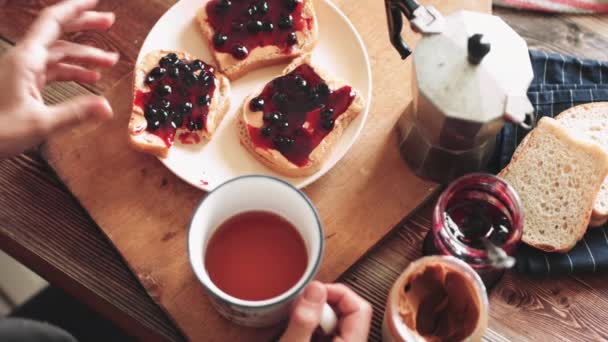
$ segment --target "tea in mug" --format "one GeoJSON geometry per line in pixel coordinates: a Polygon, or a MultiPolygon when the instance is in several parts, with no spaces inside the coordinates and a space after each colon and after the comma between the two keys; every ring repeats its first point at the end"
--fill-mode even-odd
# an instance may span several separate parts
{"type": "Polygon", "coordinates": [[[235,215],[224,222],[213,234],[207,245],[204,262],[208,274],[212,282],[224,292],[239,299],[251,301],[260,301],[276,297],[286,292],[300,280],[308,265],[308,257],[305,243],[298,231],[291,223],[279,215],[265,211],[249,211],[235,215]]]}

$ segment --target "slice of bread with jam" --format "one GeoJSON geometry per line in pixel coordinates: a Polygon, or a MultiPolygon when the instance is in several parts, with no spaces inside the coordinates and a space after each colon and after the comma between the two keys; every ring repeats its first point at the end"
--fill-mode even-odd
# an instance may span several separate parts
{"type": "Polygon", "coordinates": [[[221,71],[233,80],[238,78],[251,71],[266,66],[287,62],[312,51],[318,40],[318,24],[312,0],[211,0],[201,7],[197,14],[197,20],[202,31],[207,40],[221,71]]]}
{"type": "Polygon", "coordinates": [[[173,51],[154,51],[147,54],[137,66],[135,71],[133,107],[128,128],[130,145],[135,149],[162,158],[166,157],[176,137],[181,135],[194,136],[194,142],[198,143],[203,139],[210,139],[220,124],[230,105],[230,83],[227,77],[216,71],[214,67],[194,58],[185,52],[173,51]]]}
{"type": "Polygon", "coordinates": [[[285,69],[282,75],[266,84],[264,88],[248,97],[242,106],[239,118],[239,132],[241,144],[261,162],[278,173],[292,177],[308,176],[320,170],[321,166],[327,161],[346,128],[364,110],[365,102],[359,92],[344,82],[330,77],[327,73],[311,63],[310,55],[296,60],[285,69]]]}

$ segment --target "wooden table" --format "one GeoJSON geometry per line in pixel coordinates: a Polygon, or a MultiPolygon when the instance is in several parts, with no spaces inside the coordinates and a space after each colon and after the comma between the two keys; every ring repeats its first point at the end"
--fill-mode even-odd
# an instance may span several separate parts
{"type": "MultiPolygon", "coordinates": [[[[97,310],[135,336],[146,340],[157,339],[183,340],[176,328],[148,296],[96,225],[42,159],[36,150],[0,163],[0,247],[48,280],[97,310]]],[[[533,279],[509,273],[491,294],[491,320],[485,339],[494,341],[515,340],[577,340],[584,341],[608,339],[608,327],[602,319],[608,309],[608,287],[605,275],[566,276],[548,279],[533,279]]],[[[399,226],[380,244],[339,279],[352,287],[374,305],[375,312],[370,340],[381,340],[380,328],[386,294],[393,282],[410,261],[420,257],[420,241],[430,226],[430,204],[399,226]]],[[[608,59],[608,16],[580,16],[535,14],[495,8],[495,13],[501,16],[521,34],[533,48],[568,53],[591,58],[608,59]]],[[[72,83],[51,86],[45,94],[45,99],[52,104],[74,95],[90,92],[102,93],[130,72],[145,33],[173,0],[132,1],[142,4],[141,9],[135,13],[125,11],[121,1],[102,0],[100,8],[113,11],[129,25],[118,25],[109,34],[85,35],[73,34],[68,38],[120,51],[123,56],[118,66],[105,74],[102,82],[87,87],[72,83]],[[140,36],[132,32],[144,32],[140,36]]],[[[0,53],[17,41],[41,8],[52,1],[0,0],[0,53]]]]}

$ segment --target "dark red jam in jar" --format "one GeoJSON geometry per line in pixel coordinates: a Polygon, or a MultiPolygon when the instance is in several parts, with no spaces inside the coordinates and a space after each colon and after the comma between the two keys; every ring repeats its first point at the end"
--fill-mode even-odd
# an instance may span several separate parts
{"type": "Polygon", "coordinates": [[[259,96],[251,100],[249,107],[251,111],[263,111],[264,126],[260,128],[248,126],[249,133],[254,146],[266,149],[276,149],[287,159],[295,165],[303,166],[308,163],[310,154],[333,129],[335,122],[348,108],[355,98],[356,94],[352,88],[348,86],[332,90],[310,65],[303,64],[287,75],[275,79],[267,85],[259,96]]]}
{"type": "Polygon", "coordinates": [[[215,33],[212,39],[212,46],[218,51],[231,54],[238,59],[245,59],[254,48],[273,45],[289,53],[290,48],[298,43],[296,32],[312,28],[312,19],[303,17],[304,3],[300,0],[213,0],[208,2],[206,7],[208,22],[215,33]]]}
{"type": "Polygon", "coordinates": [[[517,246],[520,242],[523,230],[523,210],[519,197],[513,188],[504,181],[492,175],[478,173],[464,176],[452,182],[439,198],[433,212],[433,228],[425,247],[425,253],[441,254],[454,256],[466,262],[477,271],[488,288],[492,287],[500,278],[504,272],[492,266],[484,246],[484,239],[501,248],[509,255],[513,255],[517,246]]]}
{"type": "Polygon", "coordinates": [[[215,81],[214,68],[199,60],[190,61],[181,59],[174,53],[170,53],[160,59],[158,65],[151,70],[144,78],[145,85],[150,89],[146,92],[138,90],[135,95],[135,105],[143,109],[147,125],[146,130],[160,137],[168,147],[172,145],[178,128],[187,129],[191,131],[201,131],[206,129],[207,118],[212,97],[216,87],[215,81]]]}
{"type": "Polygon", "coordinates": [[[504,245],[511,231],[511,225],[510,214],[505,206],[491,198],[486,201],[478,199],[462,198],[460,199],[455,197],[447,209],[444,215],[445,226],[456,239],[467,245],[477,249],[483,249],[484,247],[482,239],[487,239],[494,244],[498,246],[504,245]]]}

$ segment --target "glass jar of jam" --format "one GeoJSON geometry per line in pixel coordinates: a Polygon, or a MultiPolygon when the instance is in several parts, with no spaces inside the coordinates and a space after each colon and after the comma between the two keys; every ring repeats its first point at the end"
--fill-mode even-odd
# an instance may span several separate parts
{"type": "Polygon", "coordinates": [[[464,261],[477,271],[489,289],[500,279],[504,272],[504,268],[497,268],[495,261],[487,250],[488,242],[505,251],[508,256],[512,256],[522,237],[524,213],[519,197],[513,188],[503,180],[490,174],[474,173],[462,177],[452,182],[440,196],[434,209],[433,216],[432,229],[425,243],[425,254],[436,254],[454,256],[464,261]]]}

